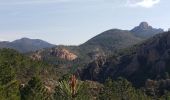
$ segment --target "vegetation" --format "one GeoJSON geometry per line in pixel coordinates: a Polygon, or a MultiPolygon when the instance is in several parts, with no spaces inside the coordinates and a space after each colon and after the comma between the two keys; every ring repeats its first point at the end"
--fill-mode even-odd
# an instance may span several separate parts
{"type": "Polygon", "coordinates": [[[120,78],[118,78],[118,79],[114,81],[110,79],[108,79],[105,83],[105,85],[99,97],[100,100],[105,100],[107,97],[107,100],[150,100],[150,96],[149,98],[145,93],[140,90],[135,89],[130,82],[129,83],[126,79],[120,78]]]}
{"type": "MultiPolygon", "coordinates": [[[[159,39],[159,44],[154,44],[153,49],[155,49],[155,45],[157,48],[156,53],[160,54],[166,52],[164,56],[160,57],[161,61],[158,63],[159,59],[154,60],[157,56],[147,49],[148,45],[152,47],[153,46],[149,44],[156,43],[158,42],[152,41],[148,44],[141,44],[145,47],[141,50],[148,50],[145,55],[151,59],[145,61],[143,56],[145,52],[133,54],[136,50],[132,51],[129,49],[121,52],[128,52],[129,56],[124,56],[124,59],[116,59],[117,55],[115,57],[111,57],[108,61],[101,61],[93,63],[89,67],[93,69],[87,71],[93,76],[97,76],[98,80],[99,79],[107,78],[106,79],[105,83],[90,82],[78,80],[77,76],[73,74],[77,68],[78,64],[71,63],[76,66],[70,68],[70,69],[74,69],[68,71],[66,76],[64,76],[59,80],[57,73],[61,71],[57,71],[58,65],[54,66],[51,66],[47,63],[39,61],[34,61],[27,57],[21,54],[16,51],[9,49],[0,49],[0,100],[170,100],[170,82],[169,75],[170,71],[168,67],[170,65],[169,60],[169,53],[166,49],[158,48],[160,43],[162,46],[167,45],[168,38],[166,42],[164,39],[159,39]],[[136,79],[138,82],[142,80],[143,86],[137,87],[135,83],[136,79]],[[117,64],[120,66],[115,66],[119,60],[123,61],[117,64]],[[141,65],[136,70],[136,67],[139,63],[141,65]],[[128,73],[135,70],[135,73],[128,73]],[[114,75],[114,71],[116,71],[115,78],[114,75]],[[112,77],[108,80],[107,77],[112,77]],[[118,68],[118,71],[114,70],[118,68]],[[122,75],[119,75],[120,71],[122,75]],[[111,73],[108,76],[107,73],[111,73]],[[118,76],[123,76],[118,78],[118,76]],[[130,76],[127,75],[130,74],[130,76]]],[[[58,60],[57,64],[65,63],[63,60],[63,62],[58,60]]],[[[137,48],[138,46],[132,47],[137,48]]],[[[67,66],[66,69],[69,69],[67,66]]],[[[76,62],[80,61],[75,61],[76,62]]]]}
{"type": "Polygon", "coordinates": [[[57,86],[55,91],[57,92],[54,94],[54,96],[56,99],[57,100],[90,100],[90,95],[88,95],[87,85],[85,83],[78,80],[77,80],[75,75],[72,75],[70,78],[70,80],[63,80],[59,82],[58,86],[57,86]]]}
{"type": "Polygon", "coordinates": [[[52,97],[49,90],[44,86],[41,80],[37,77],[33,77],[28,83],[26,86],[21,87],[20,91],[21,95],[21,100],[52,100],[52,97]]]}

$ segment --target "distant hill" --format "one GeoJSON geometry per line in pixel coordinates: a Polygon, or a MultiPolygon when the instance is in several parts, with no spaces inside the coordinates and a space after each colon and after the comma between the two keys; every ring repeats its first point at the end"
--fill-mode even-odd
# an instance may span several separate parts
{"type": "Polygon", "coordinates": [[[32,39],[26,38],[22,38],[11,42],[5,41],[0,42],[0,48],[9,48],[17,50],[20,52],[25,53],[25,52],[29,52],[37,50],[44,48],[50,48],[56,46],[45,41],[38,39],[32,39]]]}
{"type": "Polygon", "coordinates": [[[92,80],[96,81],[103,82],[109,77],[115,79],[121,76],[122,77],[126,78],[132,82],[137,86],[143,86],[145,83],[147,79],[151,79],[156,80],[166,79],[166,77],[169,77],[170,71],[170,67],[169,69],[170,63],[169,64],[170,58],[170,32],[166,32],[157,35],[142,43],[127,49],[124,49],[123,53],[119,53],[122,55],[117,56],[113,56],[109,58],[101,58],[89,64],[88,65],[83,71],[82,69],[82,79],[92,80]]]}
{"type": "Polygon", "coordinates": [[[154,28],[151,26],[146,22],[141,22],[139,26],[137,26],[130,31],[131,32],[136,36],[142,38],[149,38],[159,33],[163,33],[164,31],[164,30],[160,28],[158,29],[154,28]]]}
{"type": "Polygon", "coordinates": [[[137,37],[136,37],[130,32],[125,30],[115,29],[110,29],[112,30],[108,30],[96,36],[89,40],[85,43],[81,45],[80,44],[80,48],[83,48],[83,50],[90,51],[100,51],[109,52],[109,51],[113,52],[117,50],[125,48],[133,45],[141,41],[141,39],[137,37]]]}

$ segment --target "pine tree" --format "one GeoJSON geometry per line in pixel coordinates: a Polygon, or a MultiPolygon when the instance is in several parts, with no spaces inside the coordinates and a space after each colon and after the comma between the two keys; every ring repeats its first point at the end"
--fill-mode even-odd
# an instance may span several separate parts
{"type": "Polygon", "coordinates": [[[1,68],[0,73],[0,94],[1,100],[19,100],[20,98],[19,89],[19,85],[16,79],[16,75],[14,70],[8,61],[7,61],[3,59],[3,60],[0,61],[0,70],[1,68]]]}
{"type": "Polygon", "coordinates": [[[107,79],[104,85],[104,88],[102,89],[100,94],[99,95],[99,99],[102,100],[152,100],[142,91],[138,90],[134,88],[130,82],[125,79],[120,77],[119,79],[118,77],[118,79],[114,81],[110,79],[107,79]]]}
{"type": "Polygon", "coordinates": [[[21,100],[52,100],[52,96],[51,95],[47,90],[41,81],[40,78],[36,77],[33,77],[24,88],[21,89],[21,100]]]}

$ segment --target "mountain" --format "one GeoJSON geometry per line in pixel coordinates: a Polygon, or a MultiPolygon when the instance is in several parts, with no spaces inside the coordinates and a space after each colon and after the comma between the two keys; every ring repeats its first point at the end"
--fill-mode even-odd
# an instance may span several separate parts
{"type": "Polygon", "coordinates": [[[37,51],[42,53],[36,53],[36,52],[32,55],[30,56],[34,59],[35,58],[39,59],[40,57],[44,60],[46,60],[50,62],[56,62],[57,58],[58,60],[73,61],[78,60],[80,64],[81,63],[86,63],[94,60],[101,56],[107,56],[114,53],[120,49],[126,48],[135,44],[139,43],[142,39],[141,39],[137,37],[133,36],[133,34],[128,31],[124,30],[116,29],[110,29],[112,30],[108,30],[94,37],[83,44],[78,46],[58,46],[51,48],[49,48],[37,51]]]}
{"type": "Polygon", "coordinates": [[[23,39],[19,39],[11,42],[6,41],[2,42],[0,42],[0,48],[9,48],[17,50],[23,53],[28,52],[34,51],[37,50],[44,48],[49,48],[54,47],[54,45],[42,40],[38,39],[33,39],[25,38],[21,38],[23,39]]]}
{"type": "MultiPolygon", "coordinates": [[[[72,53],[72,57],[80,60],[78,61],[86,63],[94,60],[101,57],[101,56],[104,57],[115,54],[121,50],[132,46],[145,40],[143,37],[139,36],[138,35],[138,34],[145,35],[147,34],[147,39],[155,34],[159,33],[161,29],[155,29],[148,25],[147,22],[143,22],[137,27],[136,27],[130,31],[126,30],[116,29],[111,29],[103,32],[90,39],[86,42],[78,46],[56,46],[56,48],[46,49],[45,49],[39,54],[34,53],[33,57],[34,56],[35,56],[39,58],[40,56],[44,59],[45,56],[46,60],[50,58],[50,62],[51,62],[55,61],[53,59],[63,58],[63,57],[60,56],[66,56],[64,57],[65,58],[69,57],[69,53],[63,53],[65,54],[58,56],[50,55],[48,55],[52,53],[50,52],[56,50],[56,52],[54,53],[61,54],[61,53],[63,54],[62,52],[58,52],[58,48],[63,49],[65,50],[63,51],[67,51],[72,53]],[[143,32],[141,33],[135,33],[138,31],[143,32]]],[[[66,60],[68,61],[68,59],[65,59],[66,60]]],[[[71,59],[74,60],[76,59],[71,59]]]]}
{"type": "Polygon", "coordinates": [[[140,42],[141,40],[140,38],[136,37],[130,32],[125,30],[115,29],[110,29],[112,30],[108,30],[96,36],[84,43],[85,44],[80,45],[80,49],[81,48],[85,51],[101,51],[109,53],[107,52],[111,51],[109,52],[114,52],[114,51],[128,47],[140,42]]]}
{"type": "Polygon", "coordinates": [[[146,22],[141,22],[139,26],[137,26],[130,31],[131,32],[136,36],[142,38],[149,38],[159,33],[163,33],[164,31],[164,30],[160,28],[158,29],[154,28],[151,26],[146,22]]]}
{"type": "Polygon", "coordinates": [[[92,38],[83,44],[79,47],[84,49],[82,50],[89,51],[103,51],[108,53],[110,50],[111,52],[126,48],[133,45],[138,43],[143,40],[147,39],[159,33],[163,33],[164,31],[164,30],[160,28],[158,29],[154,28],[151,26],[146,22],[141,22],[140,24],[131,30],[125,30],[115,29],[111,29],[101,33],[98,35],[92,38]],[[91,50],[89,49],[90,47],[91,49],[91,50]]]}
{"type": "Polygon", "coordinates": [[[141,86],[145,85],[146,80],[150,79],[155,80],[159,80],[164,79],[169,76],[170,72],[170,67],[169,69],[170,63],[169,64],[170,58],[170,32],[166,32],[157,35],[147,40],[140,44],[134,46],[125,50],[118,56],[113,56],[109,58],[100,58],[97,60],[88,64],[85,69],[84,69],[78,72],[82,74],[80,74],[83,80],[91,80],[95,81],[104,82],[107,78],[111,77],[109,78],[115,79],[119,77],[123,77],[129,80],[136,86],[141,86]]]}

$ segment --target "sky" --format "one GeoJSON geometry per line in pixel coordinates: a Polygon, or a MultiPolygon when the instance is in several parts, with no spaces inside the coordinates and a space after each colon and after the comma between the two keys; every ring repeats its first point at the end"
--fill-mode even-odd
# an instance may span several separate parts
{"type": "Polygon", "coordinates": [[[162,28],[166,30],[170,27],[170,14],[168,11],[170,8],[169,3],[170,5],[170,0],[0,0],[0,41],[11,41],[22,38],[22,37],[26,37],[34,39],[41,39],[49,42],[54,44],[73,45],[77,45],[81,44],[100,33],[109,29],[117,28],[127,30],[129,30],[136,26],[143,21],[147,21],[151,25],[156,28],[162,28]]]}

